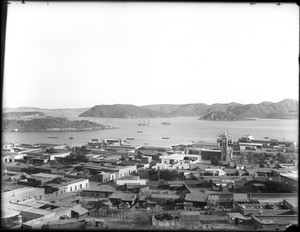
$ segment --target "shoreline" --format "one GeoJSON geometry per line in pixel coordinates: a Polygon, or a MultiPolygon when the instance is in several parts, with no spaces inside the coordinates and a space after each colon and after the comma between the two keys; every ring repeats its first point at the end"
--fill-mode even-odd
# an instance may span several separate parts
{"type": "Polygon", "coordinates": [[[12,132],[10,133],[37,133],[54,132],[81,132],[92,131],[105,130],[116,129],[120,129],[117,127],[105,127],[105,128],[87,129],[58,129],[52,130],[54,129],[42,130],[23,130],[19,131],[3,130],[2,132],[8,133],[12,132]]]}

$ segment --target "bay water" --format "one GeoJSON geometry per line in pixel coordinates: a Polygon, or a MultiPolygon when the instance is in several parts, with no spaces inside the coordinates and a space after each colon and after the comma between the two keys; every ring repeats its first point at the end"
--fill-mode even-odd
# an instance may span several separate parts
{"type": "Polygon", "coordinates": [[[70,146],[80,146],[84,145],[93,138],[105,139],[106,138],[118,138],[122,139],[131,138],[131,140],[127,140],[129,145],[138,146],[147,145],[167,147],[180,144],[188,144],[193,141],[215,142],[219,135],[226,130],[231,136],[233,140],[237,140],[241,136],[250,134],[257,139],[261,139],[265,137],[282,140],[293,141],[298,141],[298,119],[283,120],[279,119],[261,119],[242,121],[208,121],[200,120],[196,117],[153,118],[146,119],[102,118],[96,118],[90,117],[86,118],[76,117],[68,117],[69,120],[87,120],[107,125],[118,127],[118,129],[111,129],[91,131],[76,131],[68,132],[64,131],[50,132],[2,132],[2,142],[37,144],[35,143],[66,144],[70,146]],[[160,122],[168,120],[171,125],[164,125],[160,122]],[[150,125],[140,126],[137,124],[145,122],[150,125]],[[50,137],[58,137],[56,138],[48,138],[50,137]]]}

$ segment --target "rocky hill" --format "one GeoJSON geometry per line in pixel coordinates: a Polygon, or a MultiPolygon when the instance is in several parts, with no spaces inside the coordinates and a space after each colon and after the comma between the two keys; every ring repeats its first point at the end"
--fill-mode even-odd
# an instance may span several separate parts
{"type": "Polygon", "coordinates": [[[79,115],[79,117],[89,117],[110,118],[143,118],[160,117],[164,117],[168,115],[164,113],[150,109],[147,109],[140,107],[132,105],[128,105],[116,104],[114,105],[97,105],[93,107],[89,110],[79,115]]]}
{"type": "Polygon", "coordinates": [[[215,111],[199,118],[199,120],[203,120],[220,121],[234,121],[249,120],[242,117],[236,115],[232,113],[228,112],[215,111]]]}
{"type": "Polygon", "coordinates": [[[155,110],[170,116],[203,116],[213,112],[228,112],[240,117],[259,118],[289,119],[290,118],[298,118],[298,114],[299,104],[297,100],[290,99],[286,99],[277,103],[269,102],[264,102],[257,104],[245,104],[245,105],[233,102],[225,104],[220,104],[220,103],[209,105],[201,103],[192,104],[174,105],[152,105],[142,106],[142,108],[147,109],[155,110]]]}
{"type": "Polygon", "coordinates": [[[71,121],[65,118],[53,117],[49,117],[45,118],[38,118],[29,120],[7,119],[2,119],[2,131],[12,131],[27,132],[50,131],[59,131],[80,130],[96,130],[107,129],[107,127],[103,125],[85,120],[81,120],[71,121]]]}
{"type": "Polygon", "coordinates": [[[231,113],[239,117],[256,118],[262,118],[285,119],[298,118],[298,114],[299,104],[297,100],[290,99],[286,99],[277,103],[269,102],[264,102],[257,104],[242,104],[233,102],[224,104],[217,103],[210,105],[202,103],[184,104],[162,104],[139,106],[121,104],[109,105],[97,105],[91,108],[77,108],[55,109],[42,109],[30,107],[8,108],[3,108],[3,113],[7,112],[26,111],[43,112],[46,116],[61,117],[68,117],[72,116],[89,117],[112,118],[126,118],[133,117],[140,118],[163,117],[190,116],[197,117],[201,117],[213,112],[224,112],[231,113]]]}

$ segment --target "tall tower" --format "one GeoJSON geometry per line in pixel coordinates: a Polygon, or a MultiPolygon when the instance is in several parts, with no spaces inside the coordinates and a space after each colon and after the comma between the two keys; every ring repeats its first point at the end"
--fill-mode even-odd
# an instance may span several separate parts
{"type": "Polygon", "coordinates": [[[220,140],[219,140],[221,144],[220,143],[221,147],[221,161],[227,161],[228,151],[228,136],[226,131],[224,131],[224,133],[220,136],[220,140]]]}

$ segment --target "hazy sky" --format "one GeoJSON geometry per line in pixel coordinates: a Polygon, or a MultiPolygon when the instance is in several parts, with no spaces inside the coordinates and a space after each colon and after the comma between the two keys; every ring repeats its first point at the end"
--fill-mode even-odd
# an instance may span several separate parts
{"type": "Polygon", "coordinates": [[[3,106],[8,107],[30,106],[45,108],[89,107],[102,104],[128,104],[141,105],[167,103],[175,104],[194,103],[258,103],[265,101],[277,102],[287,98],[298,99],[299,9],[296,4],[249,4],[159,3],[48,3],[30,3],[22,4],[12,2],[8,8],[3,106]]]}

